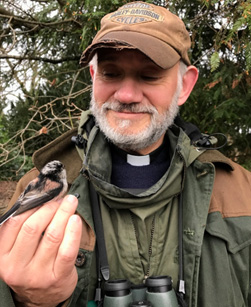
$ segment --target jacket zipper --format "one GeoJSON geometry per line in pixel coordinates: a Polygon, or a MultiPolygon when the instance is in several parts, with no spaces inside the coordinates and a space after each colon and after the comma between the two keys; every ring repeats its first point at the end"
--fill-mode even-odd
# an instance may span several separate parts
{"type": "MultiPolygon", "coordinates": [[[[150,273],[151,261],[152,252],[152,248],[153,238],[155,230],[155,217],[156,215],[154,214],[151,227],[150,238],[148,252],[148,261],[147,268],[146,272],[145,272],[143,264],[141,260],[142,259],[140,259],[143,271],[144,271],[144,276],[143,283],[145,283],[145,280],[149,277],[150,273]]],[[[132,212],[130,210],[130,214],[134,231],[137,244],[139,250],[138,238],[137,237],[137,232],[136,230],[134,217],[132,212]]]]}

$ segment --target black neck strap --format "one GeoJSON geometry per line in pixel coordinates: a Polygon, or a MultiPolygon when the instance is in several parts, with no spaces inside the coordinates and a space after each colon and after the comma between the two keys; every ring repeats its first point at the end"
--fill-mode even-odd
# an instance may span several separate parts
{"type": "Polygon", "coordinates": [[[178,240],[179,260],[179,268],[178,283],[176,293],[178,301],[180,307],[187,307],[187,305],[185,301],[185,287],[184,272],[184,268],[183,247],[183,202],[182,191],[179,196],[178,213],[178,240]]]}
{"type": "Polygon", "coordinates": [[[92,211],[93,215],[94,225],[96,236],[96,243],[97,241],[96,252],[97,271],[98,283],[96,288],[95,299],[97,303],[99,307],[102,301],[101,287],[101,283],[102,279],[106,281],[109,280],[109,268],[105,243],[104,233],[103,226],[100,209],[99,198],[99,197],[92,183],[90,182],[89,181],[90,187],[90,196],[92,207],[92,211]]]}

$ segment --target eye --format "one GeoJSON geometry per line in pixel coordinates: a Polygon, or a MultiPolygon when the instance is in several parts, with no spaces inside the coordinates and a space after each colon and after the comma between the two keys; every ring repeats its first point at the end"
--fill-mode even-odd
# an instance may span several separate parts
{"type": "Polygon", "coordinates": [[[102,76],[107,79],[113,79],[119,77],[120,75],[119,73],[114,71],[105,70],[102,72],[102,76]]]}
{"type": "Polygon", "coordinates": [[[144,81],[148,81],[153,82],[159,80],[159,77],[151,75],[141,75],[141,77],[144,81]]]}
{"type": "Polygon", "coordinates": [[[116,65],[109,63],[100,63],[100,64],[98,68],[99,75],[105,80],[113,80],[120,77],[121,76],[121,72],[116,65]]]}
{"type": "Polygon", "coordinates": [[[161,72],[156,69],[145,69],[140,72],[140,77],[143,81],[152,82],[159,80],[162,76],[161,72]]]}

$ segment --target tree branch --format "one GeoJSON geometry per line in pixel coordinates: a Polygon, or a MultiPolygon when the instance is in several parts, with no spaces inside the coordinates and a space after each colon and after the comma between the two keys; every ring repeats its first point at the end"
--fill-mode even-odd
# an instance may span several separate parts
{"type": "MultiPolygon", "coordinates": [[[[37,25],[33,26],[35,27],[29,28],[31,29],[24,31],[22,31],[18,30],[20,31],[15,31],[15,34],[16,36],[25,34],[37,31],[39,28],[39,26],[37,25]]],[[[0,37],[1,38],[6,37],[10,37],[13,35],[11,34],[2,34],[0,37]]]]}
{"type": "Polygon", "coordinates": [[[66,5],[66,1],[64,0],[57,0],[57,1],[61,8],[65,6],[66,5]]]}
{"type": "Polygon", "coordinates": [[[47,3],[51,2],[51,0],[29,0],[33,2],[47,3]]]}
{"type": "Polygon", "coordinates": [[[29,28],[30,29],[34,27],[33,25],[28,23],[22,18],[17,18],[12,12],[8,11],[3,7],[0,6],[0,17],[7,18],[12,18],[12,20],[16,26],[24,26],[29,28]]]}
{"type": "Polygon", "coordinates": [[[5,55],[0,54],[0,59],[7,59],[24,60],[29,60],[40,61],[49,63],[56,64],[68,61],[76,61],[80,59],[80,54],[79,56],[67,57],[59,59],[54,59],[46,58],[35,56],[21,56],[9,55],[5,54],[5,55]]]}
{"type": "Polygon", "coordinates": [[[37,25],[43,27],[48,27],[60,25],[66,23],[71,23],[71,22],[75,23],[80,27],[82,28],[82,24],[76,20],[72,18],[67,19],[58,21],[56,22],[48,22],[48,23],[36,21],[29,20],[18,17],[15,16],[10,13],[8,14],[2,14],[1,11],[1,6],[0,8],[0,17],[6,18],[10,18],[11,17],[13,21],[14,21],[19,25],[23,25],[30,28],[32,27],[33,29],[33,25],[37,25]]]}

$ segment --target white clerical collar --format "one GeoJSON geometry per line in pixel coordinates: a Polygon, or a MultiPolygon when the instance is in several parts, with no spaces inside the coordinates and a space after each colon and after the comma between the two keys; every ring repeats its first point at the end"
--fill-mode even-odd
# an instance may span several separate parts
{"type": "Polygon", "coordinates": [[[127,155],[127,163],[133,166],[143,166],[150,165],[150,155],[139,156],[128,154],[127,155]]]}

